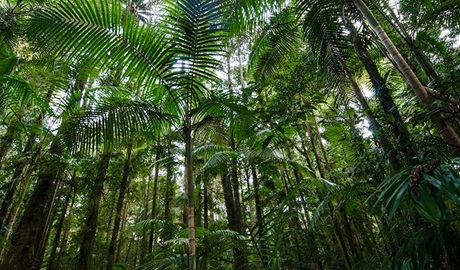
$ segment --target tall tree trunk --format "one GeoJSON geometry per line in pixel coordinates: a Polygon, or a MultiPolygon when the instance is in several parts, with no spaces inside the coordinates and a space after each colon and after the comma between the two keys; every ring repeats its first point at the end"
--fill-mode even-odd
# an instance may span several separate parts
{"type": "MultiPolygon", "coordinates": [[[[155,164],[154,175],[153,193],[152,196],[152,206],[151,219],[153,220],[156,218],[157,206],[158,189],[159,171],[159,165],[158,161],[160,160],[161,156],[161,152],[160,137],[158,137],[157,142],[156,149],[156,153],[155,160],[157,163],[155,164]]],[[[149,245],[149,253],[153,253],[153,245],[155,236],[155,232],[152,225],[152,227],[150,232],[149,245]]]]}
{"type": "Polygon", "coordinates": [[[353,44],[359,58],[363,64],[370,78],[376,95],[385,113],[392,116],[391,126],[393,131],[393,133],[398,141],[399,148],[405,155],[409,162],[414,159],[417,155],[413,147],[411,137],[407,127],[406,127],[397,107],[392,98],[390,88],[389,90],[388,85],[381,75],[375,63],[372,59],[368,51],[367,46],[357,32],[355,26],[351,23],[347,23],[347,27],[351,32],[353,36],[353,44]]]}
{"type": "MultiPolygon", "coordinates": [[[[13,270],[20,269],[33,269],[35,263],[38,247],[36,243],[40,241],[36,240],[42,236],[39,226],[37,226],[44,217],[43,212],[49,199],[50,199],[54,184],[59,170],[57,166],[59,166],[59,162],[54,162],[57,164],[50,165],[44,168],[39,177],[38,182],[31,196],[20,221],[13,235],[11,242],[12,247],[3,261],[0,268],[13,270]]],[[[50,148],[50,153],[56,156],[61,156],[62,151],[56,141],[53,142],[50,148]]]]}
{"type": "MultiPolygon", "coordinates": [[[[125,204],[123,213],[123,217],[121,227],[121,232],[125,231],[127,218],[128,217],[129,209],[129,197],[128,197],[125,204]]],[[[119,239],[118,244],[115,261],[120,261],[122,248],[123,238],[121,234],[119,239]]],[[[127,261],[126,259],[125,261],[127,261]]]]}
{"type": "Polygon", "coordinates": [[[111,202],[108,207],[109,208],[108,211],[109,215],[107,219],[106,231],[107,241],[109,241],[109,239],[108,238],[113,227],[112,224],[113,217],[116,204],[115,202],[116,200],[116,195],[119,193],[115,191],[112,196],[111,194],[107,200],[111,202]]]}
{"type": "Polygon", "coordinates": [[[69,208],[69,213],[66,217],[64,226],[65,226],[64,232],[56,258],[54,265],[53,270],[59,270],[61,267],[61,263],[62,257],[65,251],[65,249],[67,245],[69,234],[70,234],[71,224],[72,213],[75,200],[75,194],[73,194],[71,204],[69,208]]]}
{"type": "Polygon", "coordinates": [[[263,227],[263,219],[262,221],[263,216],[263,212],[259,194],[259,187],[257,171],[255,165],[251,165],[251,169],[253,184],[256,213],[257,222],[259,222],[263,227]]]}
{"type": "MultiPolygon", "coordinates": [[[[385,31],[380,25],[377,20],[367,6],[362,0],[353,0],[354,4],[364,17],[380,39],[404,77],[406,81],[423,104],[428,105],[433,105],[433,99],[410,67],[402,56],[385,31]]],[[[439,110],[435,110],[431,115],[433,122],[442,136],[444,141],[455,156],[460,157],[460,138],[453,128],[447,123],[447,120],[439,110]]]]}
{"type": "MultiPolygon", "coordinates": [[[[174,195],[172,176],[173,176],[173,165],[174,163],[173,158],[171,153],[172,151],[172,141],[171,132],[169,132],[168,137],[167,157],[171,160],[167,162],[166,167],[166,175],[165,198],[165,203],[164,218],[166,222],[167,223],[171,221],[171,203],[173,199],[174,195]]],[[[165,232],[164,237],[165,235],[165,239],[169,239],[170,237],[171,232],[170,227],[166,224],[165,232]]]]}
{"type": "MultiPolygon", "coordinates": [[[[23,173],[28,164],[30,173],[35,166],[35,163],[41,152],[38,148],[34,153],[31,158],[27,159],[23,159],[18,162],[12,176],[11,181],[11,185],[6,194],[2,202],[0,209],[0,225],[3,224],[5,218],[7,214],[8,210],[12,203],[19,181],[18,181],[23,173]]],[[[27,140],[26,144],[21,154],[25,155],[29,154],[33,149],[33,147],[37,138],[37,133],[32,133],[27,140]]],[[[43,117],[41,114],[37,120],[37,124],[41,126],[43,117]]],[[[27,177],[23,175],[23,185],[27,177]]]]}
{"type": "Polygon", "coordinates": [[[2,139],[0,143],[0,169],[1,169],[4,162],[4,160],[9,150],[11,145],[14,140],[14,134],[15,128],[14,128],[17,123],[8,123],[8,126],[5,134],[2,139]]]}
{"type": "Polygon", "coordinates": [[[209,201],[207,184],[205,182],[203,189],[203,217],[204,221],[203,223],[203,227],[207,229],[209,226],[209,201]]]}
{"type": "Polygon", "coordinates": [[[119,193],[118,201],[117,201],[115,218],[114,225],[110,242],[109,247],[107,261],[107,265],[106,270],[112,270],[115,259],[116,244],[120,227],[120,223],[123,209],[124,201],[128,189],[129,183],[129,177],[130,165],[132,150],[132,144],[129,144],[127,150],[122,179],[120,186],[119,193]]]}
{"type": "MultiPolygon", "coordinates": [[[[142,220],[147,220],[148,218],[149,204],[150,193],[150,189],[149,178],[145,176],[145,184],[147,188],[145,193],[144,196],[145,204],[144,202],[143,216],[142,220]]],[[[146,228],[142,228],[142,243],[140,257],[140,262],[144,262],[143,261],[148,250],[148,239],[147,232],[146,228]]]]}
{"type": "Polygon", "coordinates": [[[87,210],[84,226],[82,234],[83,236],[76,265],[76,269],[81,270],[91,270],[91,263],[94,246],[97,227],[99,208],[100,201],[102,196],[105,179],[111,156],[110,154],[104,153],[101,157],[99,162],[97,175],[90,195],[87,210]]]}
{"type": "Polygon", "coordinates": [[[384,131],[380,124],[378,123],[359,86],[355,79],[348,68],[343,61],[339,60],[346,77],[349,81],[351,85],[356,97],[360,104],[369,122],[372,133],[375,140],[378,141],[383,150],[387,156],[390,164],[394,171],[399,170],[402,166],[397,156],[397,152],[393,147],[391,143],[385,135],[384,131]]]}
{"type": "Polygon", "coordinates": [[[329,173],[332,169],[331,165],[328,158],[321,136],[319,128],[314,111],[312,110],[311,114],[312,116],[313,123],[315,127],[316,134],[318,138],[318,143],[320,147],[321,152],[323,157],[326,168],[326,169],[329,173]]]}
{"type": "MultiPolygon", "coordinates": [[[[193,139],[192,122],[190,108],[186,108],[185,125],[184,129],[185,133],[185,165],[184,172],[186,191],[188,200],[187,201],[187,220],[189,231],[189,266],[192,270],[196,270],[196,248],[194,211],[195,207],[194,189],[195,185],[193,179],[192,148],[193,150],[193,139]]],[[[187,102],[188,106],[190,105],[190,102],[187,102]]]]}
{"type": "MultiPolygon", "coordinates": [[[[226,170],[221,177],[222,189],[223,189],[225,205],[227,211],[228,225],[228,229],[241,233],[242,226],[241,223],[241,219],[238,218],[236,211],[235,200],[234,202],[235,195],[233,194],[232,177],[230,173],[230,176],[226,170]]],[[[245,259],[243,250],[239,248],[235,248],[233,251],[234,257],[234,269],[244,269],[245,265],[245,259]]]]}
{"type": "Polygon", "coordinates": [[[437,81],[440,79],[439,72],[434,68],[432,63],[425,53],[421,51],[419,46],[415,40],[412,37],[406,30],[403,24],[404,24],[389,5],[389,2],[385,1],[382,1],[382,5],[384,5],[389,14],[391,18],[385,17],[388,23],[390,23],[396,31],[402,38],[411,49],[414,55],[416,60],[422,68],[422,69],[430,81],[437,81]]]}
{"type": "Polygon", "coordinates": [[[47,270],[53,270],[54,268],[54,264],[56,256],[56,253],[60,243],[62,230],[64,226],[64,223],[68,207],[69,207],[70,200],[73,195],[71,194],[67,194],[65,201],[62,207],[60,216],[56,226],[55,233],[52,246],[49,257],[48,265],[47,266],[47,270]]]}
{"type": "Polygon", "coordinates": [[[35,269],[37,270],[41,269],[41,267],[44,257],[47,245],[48,245],[49,237],[54,218],[56,213],[55,208],[55,202],[57,195],[58,191],[60,190],[61,184],[60,182],[54,184],[54,193],[51,200],[48,200],[48,204],[44,212],[47,218],[41,221],[39,232],[40,236],[41,237],[37,237],[36,242],[37,249],[35,261],[35,269]]]}

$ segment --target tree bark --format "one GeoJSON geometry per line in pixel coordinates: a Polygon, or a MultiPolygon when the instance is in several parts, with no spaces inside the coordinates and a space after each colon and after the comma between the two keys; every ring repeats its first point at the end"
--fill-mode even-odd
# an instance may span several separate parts
{"type": "MultiPolygon", "coordinates": [[[[407,82],[421,102],[426,105],[433,105],[433,100],[423,85],[405,60],[372,13],[363,1],[359,0],[353,0],[354,4],[368,22],[383,44],[407,82]]],[[[460,138],[453,128],[447,123],[447,120],[439,110],[435,110],[431,115],[433,122],[442,136],[444,141],[455,156],[460,157],[460,138]]]]}
{"type": "MultiPolygon", "coordinates": [[[[3,224],[5,218],[8,212],[9,208],[12,204],[14,197],[19,181],[21,175],[28,164],[29,164],[31,170],[34,167],[36,159],[37,159],[40,153],[40,149],[37,149],[30,159],[24,159],[20,160],[16,166],[11,179],[11,185],[6,194],[2,202],[0,209],[0,225],[3,224]]],[[[29,137],[22,153],[24,155],[25,155],[32,151],[34,146],[37,135],[34,133],[29,136],[29,137]]],[[[38,117],[40,118],[37,121],[40,125],[43,117],[38,117]]],[[[28,178],[25,175],[23,178],[24,179],[28,178]]]]}
{"type": "Polygon", "coordinates": [[[99,208],[100,200],[103,192],[103,188],[105,180],[106,174],[109,164],[111,156],[110,154],[104,153],[101,157],[99,162],[97,175],[95,181],[95,182],[90,194],[84,226],[82,234],[83,236],[80,248],[79,254],[75,268],[79,270],[91,270],[91,263],[94,246],[97,227],[99,208]]]}
{"type": "MultiPolygon", "coordinates": [[[[167,156],[171,159],[166,165],[166,175],[165,198],[165,203],[164,218],[166,222],[167,223],[171,221],[171,203],[173,199],[174,195],[173,185],[172,181],[173,171],[173,165],[174,163],[173,158],[171,154],[172,149],[172,142],[171,133],[168,134],[168,139],[167,156]]],[[[171,234],[171,231],[168,225],[166,225],[164,237],[166,238],[164,239],[169,239],[171,234]]]]}
{"type": "Polygon", "coordinates": [[[190,112],[191,100],[190,93],[188,93],[188,99],[186,103],[187,108],[185,110],[184,136],[185,138],[185,162],[184,166],[185,190],[187,197],[187,204],[186,208],[188,229],[189,229],[189,249],[188,254],[189,258],[189,266],[192,270],[196,270],[196,249],[195,226],[195,217],[194,213],[195,205],[194,190],[195,186],[193,176],[193,167],[192,158],[193,140],[192,119],[191,110],[190,112]]]}
{"type": "MultiPolygon", "coordinates": [[[[52,166],[48,166],[41,172],[36,186],[31,196],[20,221],[13,235],[11,242],[12,248],[5,257],[0,268],[5,269],[17,270],[28,269],[33,269],[36,262],[36,258],[39,240],[42,236],[39,226],[37,226],[46,215],[43,213],[46,207],[46,205],[51,196],[57,175],[58,175],[59,169],[56,165],[52,166]]],[[[54,155],[60,156],[63,152],[55,140],[50,147],[50,152],[54,155]]]]}
{"type": "Polygon", "coordinates": [[[380,145],[387,156],[390,164],[393,170],[396,171],[403,167],[402,166],[397,156],[397,153],[390,142],[385,135],[383,129],[379,123],[378,123],[359,86],[349,69],[344,62],[340,61],[340,63],[345,74],[351,85],[356,97],[360,104],[369,122],[370,128],[372,132],[374,139],[379,142],[380,145]]]}
{"type": "Polygon", "coordinates": [[[120,227],[121,218],[123,209],[124,201],[127,191],[128,191],[129,181],[130,164],[132,151],[132,144],[129,144],[127,150],[122,179],[120,186],[119,193],[118,201],[117,201],[115,218],[114,225],[108,251],[107,264],[106,270],[112,270],[115,259],[116,244],[120,227]]]}
{"type": "Polygon", "coordinates": [[[263,212],[260,198],[259,193],[259,187],[257,171],[255,165],[251,165],[251,172],[253,181],[254,195],[257,222],[259,222],[263,227],[263,212]]]}
{"type": "Polygon", "coordinates": [[[54,264],[53,270],[59,270],[61,267],[61,262],[62,256],[64,253],[67,243],[71,227],[71,221],[73,208],[75,200],[75,193],[72,197],[72,201],[70,206],[69,209],[69,213],[66,217],[65,223],[64,225],[65,227],[63,236],[60,244],[59,251],[57,254],[55,263],[54,264]]]}
{"type": "Polygon", "coordinates": [[[357,32],[353,24],[349,23],[347,25],[353,36],[353,43],[354,47],[357,52],[358,57],[363,64],[370,78],[376,95],[385,113],[392,116],[391,126],[393,131],[393,133],[398,141],[399,148],[404,154],[410,163],[417,155],[412,144],[412,140],[409,132],[407,128],[404,124],[403,118],[400,114],[398,109],[392,98],[390,89],[388,87],[386,82],[381,75],[375,63],[372,59],[364,42],[357,32]]]}
{"type": "MultiPolygon", "coordinates": [[[[160,137],[158,137],[157,142],[156,149],[156,153],[155,160],[157,163],[155,164],[154,175],[153,193],[152,196],[152,206],[151,219],[155,221],[157,209],[158,186],[159,174],[159,165],[158,161],[160,160],[161,156],[161,152],[160,137]]],[[[152,225],[152,227],[150,232],[149,245],[149,253],[153,253],[153,245],[155,236],[155,232],[152,225]]]]}
{"type": "MultiPolygon", "coordinates": [[[[124,207],[123,216],[123,218],[121,224],[121,230],[122,232],[125,231],[127,218],[128,217],[129,209],[129,198],[128,196],[124,207]]],[[[123,238],[121,234],[119,239],[118,244],[115,261],[120,261],[121,255],[123,238]]]]}
{"type": "Polygon", "coordinates": [[[1,169],[4,162],[4,160],[9,150],[11,145],[14,140],[14,130],[15,132],[14,125],[18,123],[9,123],[5,134],[2,139],[0,143],[0,169],[1,169]]]}
{"type": "MultiPolygon", "coordinates": [[[[148,218],[149,205],[150,189],[149,178],[145,176],[145,184],[147,188],[145,193],[143,197],[144,197],[145,202],[144,203],[143,216],[143,220],[147,220],[148,218]]],[[[142,243],[140,255],[140,262],[144,262],[143,261],[148,250],[148,239],[147,230],[144,226],[142,229],[142,243]]]]}
{"type": "Polygon", "coordinates": [[[46,214],[47,218],[41,220],[41,224],[39,224],[39,237],[36,238],[37,253],[35,261],[35,269],[37,270],[41,269],[41,267],[44,257],[47,245],[48,245],[49,238],[54,218],[56,214],[55,207],[55,202],[57,195],[58,191],[60,190],[61,184],[60,182],[55,183],[53,188],[54,192],[52,199],[48,200],[48,204],[45,209],[44,214],[46,214]]]}
{"type": "Polygon", "coordinates": [[[54,262],[56,257],[56,253],[60,243],[62,230],[64,226],[64,223],[71,196],[73,195],[69,194],[66,197],[64,204],[62,207],[60,216],[56,226],[55,233],[51,250],[47,267],[48,270],[53,270],[54,268],[54,262]]]}
{"type": "Polygon", "coordinates": [[[207,229],[209,226],[209,214],[208,216],[209,208],[209,201],[207,184],[205,182],[203,189],[203,218],[204,222],[203,223],[203,227],[207,229]]]}

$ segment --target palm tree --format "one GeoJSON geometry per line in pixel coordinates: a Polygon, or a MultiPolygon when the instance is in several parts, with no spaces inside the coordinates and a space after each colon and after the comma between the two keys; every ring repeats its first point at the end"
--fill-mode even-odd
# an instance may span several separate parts
{"type": "MultiPolygon", "coordinates": [[[[429,106],[433,105],[434,101],[426,87],[421,82],[402,56],[397,48],[379,23],[373,14],[364,2],[360,0],[353,0],[353,2],[362,15],[377,35],[394,61],[396,65],[404,77],[406,81],[410,86],[421,102],[429,106]]],[[[442,113],[436,110],[431,116],[435,125],[446,143],[456,156],[460,156],[460,138],[456,132],[447,121],[442,113]]]]}
{"type": "Polygon", "coordinates": [[[135,17],[125,13],[120,3],[116,2],[107,3],[91,2],[61,3],[53,7],[37,11],[32,17],[27,31],[31,41],[47,52],[55,56],[65,52],[70,58],[89,59],[89,64],[105,68],[120,68],[122,72],[121,76],[138,86],[155,91],[160,86],[168,90],[170,97],[180,109],[185,143],[185,178],[188,195],[188,215],[189,221],[191,266],[194,262],[193,257],[195,253],[194,224],[194,202],[191,152],[193,147],[192,111],[201,96],[206,95],[206,82],[218,80],[213,72],[220,63],[215,57],[219,52],[223,40],[222,1],[182,1],[165,2],[166,14],[162,22],[157,25],[151,25],[136,21],[135,17]],[[100,10],[97,14],[92,10],[100,10]],[[164,33],[158,36],[154,33],[164,33]]]}

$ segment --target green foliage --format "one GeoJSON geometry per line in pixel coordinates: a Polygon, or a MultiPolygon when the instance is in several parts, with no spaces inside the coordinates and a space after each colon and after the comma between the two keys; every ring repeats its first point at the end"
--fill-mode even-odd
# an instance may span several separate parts
{"type": "MultiPolygon", "coordinates": [[[[459,219],[455,216],[458,211],[460,190],[458,186],[460,178],[457,171],[452,165],[446,164],[432,165],[417,166],[409,170],[402,171],[385,181],[380,188],[381,193],[373,209],[382,206],[384,210],[388,211],[390,218],[400,218],[399,211],[404,211],[413,214],[415,209],[415,222],[419,223],[420,228],[410,233],[401,241],[401,245],[392,258],[393,267],[399,268],[409,264],[415,269],[425,268],[430,265],[438,267],[442,264],[442,257],[452,262],[456,261],[451,252],[457,248],[452,245],[452,239],[458,239],[458,232],[455,224],[459,219]]],[[[455,165],[457,160],[453,160],[455,165]]]]}

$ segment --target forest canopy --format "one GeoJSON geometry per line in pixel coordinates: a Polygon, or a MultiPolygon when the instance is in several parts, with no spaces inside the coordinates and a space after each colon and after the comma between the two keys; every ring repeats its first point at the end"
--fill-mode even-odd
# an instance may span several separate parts
{"type": "Polygon", "coordinates": [[[362,0],[0,0],[0,269],[22,270],[99,269],[460,269],[460,174],[460,5],[457,0],[434,1],[362,0]]]}

